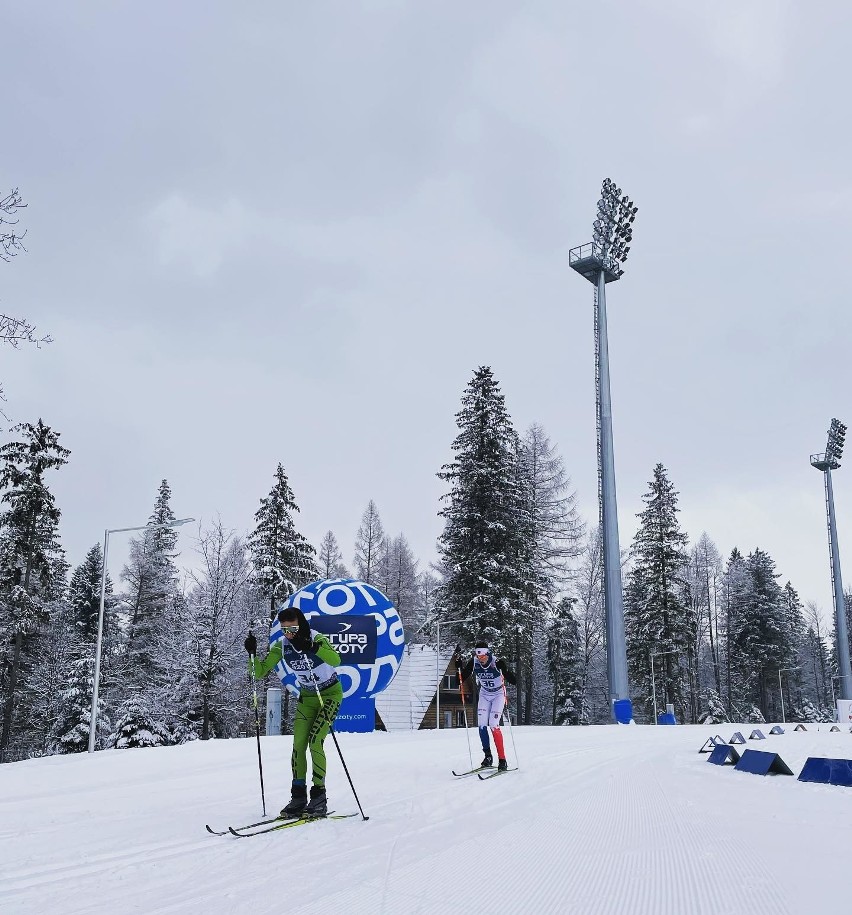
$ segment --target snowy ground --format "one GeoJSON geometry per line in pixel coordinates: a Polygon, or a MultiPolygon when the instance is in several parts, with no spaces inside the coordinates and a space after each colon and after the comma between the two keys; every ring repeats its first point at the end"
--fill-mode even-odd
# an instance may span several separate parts
{"type": "MultiPolygon", "coordinates": [[[[852,804],[852,789],[801,783],[789,776],[760,777],[710,765],[697,750],[709,735],[751,731],[749,724],[709,727],[517,728],[515,734],[521,770],[486,782],[453,778],[449,770],[469,767],[463,731],[338,736],[369,820],[327,821],[251,839],[209,836],[203,825],[245,824],[261,815],[255,740],[248,739],[34,760],[0,767],[0,913],[129,913],[370,913],[459,913],[483,906],[501,913],[611,913],[621,915],[716,913],[801,913],[848,910],[848,854],[852,804]]],[[[821,728],[747,743],[754,749],[778,751],[797,776],[808,755],[852,758],[852,734],[821,728]]],[[[276,810],[288,799],[290,738],[263,738],[263,755],[268,807],[276,810]]],[[[329,799],[338,812],[357,810],[330,739],[329,799]]]]}

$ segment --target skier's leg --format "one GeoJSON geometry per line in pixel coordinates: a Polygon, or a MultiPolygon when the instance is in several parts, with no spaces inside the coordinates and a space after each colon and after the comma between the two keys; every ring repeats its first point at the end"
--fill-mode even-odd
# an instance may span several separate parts
{"type": "Polygon", "coordinates": [[[311,753],[312,767],[312,781],[315,786],[324,786],[326,771],[326,758],[323,745],[324,740],[333,724],[342,701],[342,686],[339,684],[323,693],[323,705],[319,708],[310,728],[308,739],[311,753]]]}
{"type": "Polygon", "coordinates": [[[489,721],[497,750],[498,758],[498,768],[507,768],[502,733],[500,727],[500,722],[505,703],[505,697],[501,694],[499,694],[491,699],[489,710],[489,721]]]}
{"type": "MultiPolygon", "coordinates": [[[[291,757],[292,784],[291,791],[291,801],[281,812],[281,816],[292,816],[297,815],[303,811],[307,803],[306,773],[307,769],[306,752],[309,732],[314,716],[314,711],[311,707],[311,696],[304,694],[299,697],[296,708],[293,731],[293,745],[291,757]]],[[[316,700],[314,696],[313,700],[316,705],[316,700]]]]}
{"type": "Polygon", "coordinates": [[[309,744],[311,752],[312,772],[312,785],[310,791],[310,801],[306,809],[306,815],[321,817],[327,815],[327,800],[325,788],[326,760],[323,743],[333,724],[342,700],[342,686],[338,683],[323,693],[322,703],[314,720],[309,733],[309,744]]]}
{"type": "Polygon", "coordinates": [[[483,691],[480,692],[477,709],[477,721],[479,733],[483,749],[484,759],[480,766],[490,766],[493,761],[491,754],[490,741],[488,731],[488,724],[489,702],[483,691]]]}

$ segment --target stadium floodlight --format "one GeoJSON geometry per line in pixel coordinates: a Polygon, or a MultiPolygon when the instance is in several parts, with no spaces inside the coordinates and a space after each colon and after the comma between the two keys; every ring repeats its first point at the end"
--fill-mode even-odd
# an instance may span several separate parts
{"type": "Polygon", "coordinates": [[[604,178],[593,227],[593,241],[569,250],[569,265],[595,286],[595,364],[597,440],[599,494],[599,515],[603,542],[604,598],[606,617],[607,670],[611,710],[616,720],[632,719],[628,684],[622,589],[621,561],[618,527],[612,425],[605,285],[621,278],[632,239],[632,228],[638,209],[630,198],[609,178],[604,178]]]}
{"type": "Polygon", "coordinates": [[[852,665],[850,659],[848,631],[838,546],[831,471],[840,468],[847,426],[834,417],[829,428],[825,453],[811,455],[810,464],[824,474],[825,498],[826,506],[833,602],[835,614],[835,627],[837,642],[837,650],[841,684],[841,700],[852,700],[852,665]]]}

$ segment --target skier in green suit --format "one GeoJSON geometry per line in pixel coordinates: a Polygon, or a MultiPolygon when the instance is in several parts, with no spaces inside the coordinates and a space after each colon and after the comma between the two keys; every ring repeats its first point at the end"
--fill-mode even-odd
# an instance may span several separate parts
{"type": "Polygon", "coordinates": [[[340,656],[331,646],[326,636],[311,629],[303,613],[296,608],[284,608],[278,616],[284,638],[274,643],[263,660],[256,658],[257,641],[251,632],[243,644],[250,656],[249,669],[255,679],[263,679],[281,660],[296,676],[300,691],[296,708],[291,761],[292,775],[291,801],[282,810],[280,816],[288,818],[301,816],[320,817],[327,815],[327,802],[325,786],[326,760],[323,743],[333,724],[343,697],[342,687],[334,668],[340,665],[340,656]],[[310,748],[312,768],[312,785],[308,802],[306,784],[308,747],[310,748]]]}

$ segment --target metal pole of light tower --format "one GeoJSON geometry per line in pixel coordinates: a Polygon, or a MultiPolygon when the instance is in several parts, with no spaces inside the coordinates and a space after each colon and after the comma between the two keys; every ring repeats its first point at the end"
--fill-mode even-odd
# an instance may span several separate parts
{"type": "Polygon", "coordinates": [[[186,518],[169,523],[105,530],[98,626],[93,683],[92,704],[90,714],[90,730],[88,746],[88,752],[93,753],[95,749],[97,727],[99,682],[102,649],[105,602],[105,595],[109,534],[114,533],[144,530],[153,530],[177,527],[195,520],[194,518],[186,518]]]}
{"type": "Polygon", "coordinates": [[[852,666],[850,662],[849,640],[838,546],[831,471],[840,467],[847,427],[837,419],[833,418],[829,427],[826,451],[822,454],[811,455],[810,464],[824,474],[825,495],[834,609],[836,629],[838,659],[841,679],[840,696],[842,700],[852,700],[852,666]]]}
{"type": "Polygon", "coordinates": [[[609,178],[604,180],[598,207],[598,217],[594,222],[594,242],[572,249],[569,253],[569,265],[595,286],[596,397],[598,437],[598,461],[600,512],[604,573],[604,597],[607,645],[607,669],[611,714],[615,718],[615,703],[620,700],[629,708],[630,702],[624,624],[622,575],[617,513],[605,285],[621,278],[632,235],[632,224],[638,209],[609,178]]]}
{"type": "Polygon", "coordinates": [[[616,700],[629,698],[623,607],[623,590],[617,510],[609,366],[605,284],[605,274],[602,270],[597,277],[597,330],[598,336],[600,389],[599,402],[601,502],[607,647],[607,668],[610,693],[611,711],[616,700]]]}
{"type": "Polygon", "coordinates": [[[840,566],[832,483],[831,468],[826,468],[825,475],[826,498],[828,506],[828,527],[832,566],[833,592],[840,673],[841,684],[840,689],[842,700],[852,700],[852,665],[850,661],[849,641],[845,605],[845,601],[840,566]]]}

